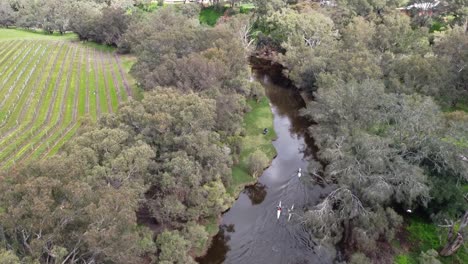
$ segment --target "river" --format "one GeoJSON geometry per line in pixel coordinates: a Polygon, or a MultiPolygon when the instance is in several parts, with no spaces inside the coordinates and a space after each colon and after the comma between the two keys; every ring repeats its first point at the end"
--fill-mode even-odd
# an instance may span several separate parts
{"type": "Polygon", "coordinates": [[[332,263],[331,255],[322,247],[318,246],[315,241],[300,222],[302,210],[317,203],[321,194],[327,192],[321,186],[312,184],[308,175],[298,178],[296,173],[298,169],[307,170],[308,161],[313,155],[315,151],[313,141],[306,132],[310,123],[299,115],[299,109],[303,108],[305,104],[297,90],[290,87],[288,81],[281,77],[281,69],[273,67],[253,69],[253,75],[264,87],[274,115],[274,125],[278,138],[273,142],[278,154],[268,169],[264,171],[257,184],[244,189],[231,209],[223,215],[219,233],[214,238],[211,246],[204,257],[197,259],[200,264],[235,263],[249,264],[296,263],[332,263]],[[279,220],[276,219],[276,207],[280,200],[285,207],[279,220]],[[286,207],[290,208],[294,204],[295,210],[289,222],[286,207]]]}

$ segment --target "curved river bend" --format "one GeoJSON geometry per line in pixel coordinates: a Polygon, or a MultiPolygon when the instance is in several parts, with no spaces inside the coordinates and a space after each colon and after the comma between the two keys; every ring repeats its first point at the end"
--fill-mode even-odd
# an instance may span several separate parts
{"type": "Polygon", "coordinates": [[[273,142],[278,154],[268,169],[263,173],[258,182],[253,186],[245,188],[231,209],[224,214],[219,231],[206,255],[198,259],[199,263],[204,264],[233,263],[251,264],[295,263],[332,263],[331,256],[315,243],[309,234],[300,223],[300,215],[307,206],[316,204],[321,194],[325,192],[320,186],[309,183],[307,175],[298,179],[296,173],[298,168],[307,169],[308,161],[314,152],[313,142],[306,132],[310,122],[299,116],[299,109],[303,108],[305,104],[302,98],[296,89],[291,89],[288,84],[281,76],[281,69],[268,68],[254,70],[254,76],[265,88],[274,116],[274,125],[278,138],[273,142]],[[284,208],[280,220],[276,220],[276,207],[281,199],[284,208]],[[294,213],[289,223],[286,207],[290,208],[294,204],[294,213]]]}

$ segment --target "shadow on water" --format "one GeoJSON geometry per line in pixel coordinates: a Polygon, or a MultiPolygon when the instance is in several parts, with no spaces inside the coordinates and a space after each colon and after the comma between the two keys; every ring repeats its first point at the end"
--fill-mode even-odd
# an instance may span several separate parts
{"type": "Polygon", "coordinates": [[[252,186],[249,186],[245,188],[244,193],[248,196],[252,203],[252,205],[254,205],[261,204],[264,200],[266,196],[267,193],[266,188],[267,188],[266,185],[259,183],[257,183],[252,186]]]}
{"type": "Polygon", "coordinates": [[[231,209],[224,214],[219,232],[215,237],[206,255],[196,260],[200,263],[205,264],[232,263],[332,263],[332,256],[322,248],[318,247],[313,238],[307,230],[301,223],[301,216],[306,208],[317,203],[321,195],[327,191],[317,185],[311,184],[307,176],[297,178],[297,170],[301,167],[306,175],[308,162],[314,155],[316,151],[313,140],[308,136],[307,130],[311,123],[299,115],[299,110],[305,106],[305,102],[299,93],[281,73],[282,68],[274,65],[257,64],[253,61],[253,75],[263,86],[269,99],[274,117],[274,127],[278,137],[273,143],[278,154],[268,169],[264,171],[257,184],[246,188],[241,194],[231,209]],[[278,220],[276,216],[276,208],[280,200],[284,209],[278,220]],[[294,205],[292,216],[288,221],[288,210],[294,205]]]}

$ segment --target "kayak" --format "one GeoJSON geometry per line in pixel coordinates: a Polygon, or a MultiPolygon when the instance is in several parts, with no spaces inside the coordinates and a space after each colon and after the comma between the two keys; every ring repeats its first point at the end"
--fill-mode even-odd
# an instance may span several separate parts
{"type": "Polygon", "coordinates": [[[302,175],[301,168],[299,168],[298,173],[298,174],[299,179],[302,175]]]}
{"type": "Polygon", "coordinates": [[[277,218],[278,220],[281,214],[281,202],[280,200],[279,205],[277,211],[277,218]]]}
{"type": "Polygon", "coordinates": [[[294,208],[294,203],[289,211],[288,221],[290,221],[292,214],[292,212],[294,208]]]}

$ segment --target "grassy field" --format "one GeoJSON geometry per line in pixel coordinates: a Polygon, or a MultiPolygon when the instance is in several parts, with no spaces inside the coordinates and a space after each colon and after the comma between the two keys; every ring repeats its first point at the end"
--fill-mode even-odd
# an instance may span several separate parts
{"type": "Polygon", "coordinates": [[[273,115],[270,107],[268,98],[265,97],[258,103],[253,100],[248,101],[252,110],[244,116],[244,128],[247,134],[242,139],[242,149],[240,156],[239,164],[233,167],[232,172],[233,177],[232,188],[228,191],[232,194],[238,194],[239,189],[243,188],[245,184],[248,184],[256,180],[248,173],[247,163],[248,159],[253,152],[259,149],[265,153],[271,161],[276,155],[276,151],[272,143],[273,140],[277,137],[273,127],[273,115]],[[262,132],[264,128],[270,129],[267,135],[263,135],[262,132]]]}
{"type": "Polygon", "coordinates": [[[48,35],[21,30],[7,29],[0,29],[0,168],[7,168],[32,160],[44,158],[57,152],[63,144],[73,136],[79,127],[83,117],[87,116],[94,120],[106,113],[116,111],[119,103],[125,100],[134,93],[131,86],[132,81],[120,59],[111,49],[82,44],[76,40],[76,36],[72,34],[60,35],[48,35]]]}
{"type": "Polygon", "coordinates": [[[53,35],[49,34],[42,33],[41,31],[31,31],[23,29],[6,29],[0,28],[0,41],[3,40],[30,39],[29,40],[41,39],[44,40],[76,40],[77,36],[73,33],[69,33],[62,35],[58,33],[54,33],[53,35]]]}
{"type": "MultiPolygon", "coordinates": [[[[409,252],[403,252],[395,257],[394,264],[419,264],[419,257],[421,252],[425,252],[431,249],[439,250],[442,249],[446,241],[447,233],[447,229],[438,228],[437,226],[418,217],[414,217],[407,219],[408,223],[406,227],[406,231],[408,235],[406,243],[410,245],[410,249],[409,252]]],[[[462,246],[455,255],[448,257],[437,257],[444,264],[461,264],[468,263],[468,251],[462,246]]],[[[396,246],[402,251],[407,251],[400,248],[400,246],[396,246]]]]}
{"type": "Polygon", "coordinates": [[[203,8],[200,13],[199,18],[200,23],[205,24],[212,26],[216,25],[217,21],[223,14],[224,10],[219,10],[214,7],[206,7],[208,8],[203,8]]]}

